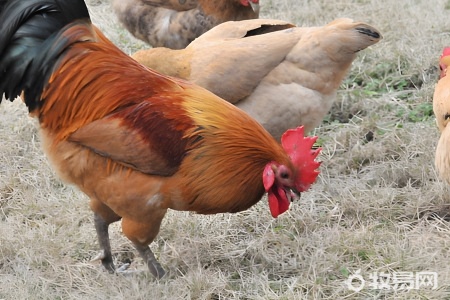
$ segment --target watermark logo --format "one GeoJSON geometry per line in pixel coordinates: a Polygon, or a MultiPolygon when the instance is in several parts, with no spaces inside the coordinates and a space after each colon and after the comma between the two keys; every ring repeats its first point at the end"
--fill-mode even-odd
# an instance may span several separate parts
{"type": "Polygon", "coordinates": [[[369,275],[367,280],[362,276],[360,268],[353,274],[351,274],[345,282],[349,290],[356,292],[360,291],[366,287],[375,290],[409,290],[413,289],[417,290],[422,289],[431,289],[433,290],[438,288],[438,276],[437,272],[430,272],[426,271],[420,272],[374,272],[369,275]]]}

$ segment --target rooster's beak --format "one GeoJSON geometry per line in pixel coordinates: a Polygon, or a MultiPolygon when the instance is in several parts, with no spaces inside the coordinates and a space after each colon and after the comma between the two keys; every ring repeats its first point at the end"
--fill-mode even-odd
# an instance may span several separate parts
{"type": "Polygon", "coordinates": [[[290,202],[294,202],[294,200],[297,201],[300,199],[301,195],[301,193],[294,189],[291,189],[289,195],[288,194],[288,199],[290,202]]]}
{"type": "Polygon", "coordinates": [[[259,3],[255,3],[251,1],[249,1],[249,3],[251,7],[255,13],[259,14],[260,8],[260,7],[259,3]]]}

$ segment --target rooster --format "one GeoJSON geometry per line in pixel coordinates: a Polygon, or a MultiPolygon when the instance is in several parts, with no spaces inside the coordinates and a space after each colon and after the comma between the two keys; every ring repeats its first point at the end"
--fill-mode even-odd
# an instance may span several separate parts
{"type": "Polygon", "coordinates": [[[166,47],[174,49],[180,49],[184,48],[192,41],[199,36],[215,26],[226,21],[253,19],[258,18],[259,14],[259,0],[191,0],[187,1],[175,0],[113,0],[113,8],[119,20],[135,37],[144,41],[155,47],[166,47]]]}
{"type": "Polygon", "coordinates": [[[7,2],[0,14],[0,94],[12,101],[20,94],[31,114],[38,119],[44,151],[60,177],[67,182],[75,185],[89,197],[96,230],[102,253],[101,259],[104,267],[113,273],[114,269],[108,232],[109,225],[121,219],[123,233],[133,244],[154,276],[160,279],[165,273],[149,246],[158,234],[161,222],[168,209],[196,212],[200,214],[233,213],[248,209],[259,201],[267,191],[270,211],[274,218],[287,210],[291,201],[296,199],[317,179],[319,163],[316,159],[320,149],[311,150],[316,137],[304,137],[303,127],[289,130],[284,134],[281,145],[260,125],[244,112],[204,89],[188,82],[159,74],[139,64],[112,44],[91,22],[84,0],[12,0],[7,2]]]}
{"type": "Polygon", "coordinates": [[[138,51],[132,57],[142,64],[165,74],[189,80],[205,88],[242,109],[258,121],[279,141],[285,130],[304,124],[306,133],[318,126],[329,111],[336,98],[337,90],[360,50],[378,42],[382,35],[370,25],[348,19],[338,19],[322,27],[301,28],[283,21],[257,19],[236,22],[226,22],[215,27],[192,42],[186,49],[178,50],[163,48],[156,48],[138,51]]]}
{"type": "Polygon", "coordinates": [[[450,127],[447,127],[450,120],[450,76],[447,76],[448,67],[450,66],[450,47],[445,47],[439,61],[440,73],[440,79],[436,85],[433,97],[433,108],[438,128],[441,134],[436,150],[435,163],[439,176],[450,184],[450,153],[449,149],[450,141],[450,127]]]}

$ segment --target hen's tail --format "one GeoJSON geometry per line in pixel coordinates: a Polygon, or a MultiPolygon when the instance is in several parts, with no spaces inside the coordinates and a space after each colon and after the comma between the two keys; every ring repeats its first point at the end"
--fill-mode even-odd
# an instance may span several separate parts
{"type": "Polygon", "coordinates": [[[12,101],[23,91],[25,95],[25,101],[31,112],[39,105],[39,98],[42,91],[61,55],[66,49],[67,43],[55,43],[59,36],[59,32],[67,25],[78,19],[89,19],[89,13],[83,0],[0,0],[0,101],[3,93],[7,99],[12,101]]]}
{"type": "Polygon", "coordinates": [[[333,43],[338,55],[346,56],[344,55],[349,54],[348,58],[352,57],[351,60],[353,60],[352,54],[364,49],[378,42],[382,39],[381,33],[375,28],[363,22],[355,22],[350,19],[343,18],[341,19],[337,19],[326,25],[329,30],[328,38],[330,43],[333,43]]]}

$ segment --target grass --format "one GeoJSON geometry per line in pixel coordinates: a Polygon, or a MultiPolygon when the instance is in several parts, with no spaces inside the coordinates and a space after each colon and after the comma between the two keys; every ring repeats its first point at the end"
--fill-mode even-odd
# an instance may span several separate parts
{"type": "MultiPolygon", "coordinates": [[[[98,262],[90,262],[99,250],[87,197],[76,189],[61,183],[52,170],[41,150],[35,122],[29,118],[23,103],[3,103],[0,107],[0,284],[0,299],[298,299],[450,299],[450,195],[448,186],[438,180],[433,163],[438,134],[431,108],[433,89],[438,76],[437,63],[441,50],[450,40],[449,1],[403,0],[343,0],[339,1],[263,0],[261,16],[287,20],[306,26],[322,25],[338,17],[349,17],[370,23],[383,33],[384,40],[360,53],[339,92],[338,100],[322,125],[315,131],[323,148],[321,174],[317,182],[289,212],[276,219],[270,217],[265,200],[243,213],[206,216],[171,211],[164,220],[160,234],[152,248],[169,274],[160,282],[154,281],[127,239],[121,233],[119,223],[110,229],[115,260],[118,264],[132,260],[133,274],[116,276],[105,272],[98,262]],[[438,287],[409,290],[374,289],[369,286],[372,273],[421,272],[438,272],[438,287]],[[350,291],[345,283],[354,274],[360,274],[368,282],[360,292],[350,291]]],[[[88,4],[96,24],[128,54],[146,45],[134,39],[117,23],[111,12],[109,1],[89,0],[88,4]]]]}

